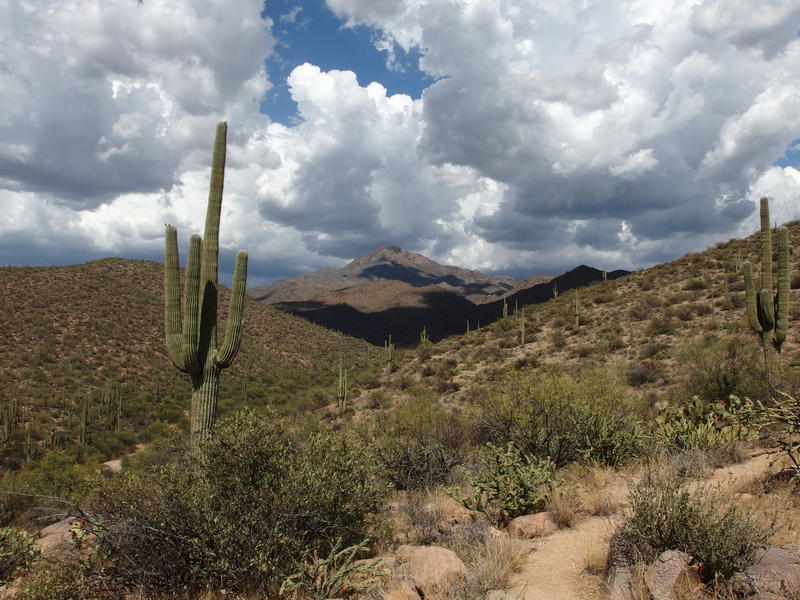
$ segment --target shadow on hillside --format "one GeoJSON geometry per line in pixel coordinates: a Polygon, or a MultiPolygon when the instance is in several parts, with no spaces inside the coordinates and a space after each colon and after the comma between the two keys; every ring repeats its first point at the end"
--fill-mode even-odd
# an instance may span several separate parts
{"type": "MultiPolygon", "coordinates": [[[[383,345],[391,333],[393,343],[402,346],[411,346],[419,343],[420,333],[424,326],[432,341],[437,341],[450,335],[465,333],[468,319],[471,329],[489,324],[502,317],[503,300],[477,305],[459,295],[443,291],[431,291],[422,294],[426,307],[397,307],[375,312],[361,312],[346,304],[326,305],[318,301],[292,302],[276,304],[277,308],[326,327],[367,341],[376,345],[383,345]]],[[[510,313],[516,303],[520,307],[544,302],[552,298],[554,284],[560,293],[604,279],[601,270],[582,265],[546,283],[534,285],[507,297],[510,313]]],[[[627,274],[627,271],[618,270],[608,273],[608,279],[616,279],[627,274]]],[[[432,280],[425,278],[429,286],[432,280]]]]}

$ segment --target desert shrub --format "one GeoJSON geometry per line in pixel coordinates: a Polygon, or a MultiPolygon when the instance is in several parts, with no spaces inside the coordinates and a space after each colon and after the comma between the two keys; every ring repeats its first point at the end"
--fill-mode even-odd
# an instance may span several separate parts
{"type": "Polygon", "coordinates": [[[642,347],[639,354],[640,358],[644,359],[653,358],[657,359],[660,357],[664,356],[665,352],[669,352],[670,348],[669,344],[662,342],[651,342],[642,347]]]}
{"type": "Polygon", "coordinates": [[[764,401],[758,400],[754,402],[748,398],[744,398],[742,410],[737,414],[745,423],[760,430],[761,436],[767,448],[771,448],[776,453],[782,453],[790,459],[796,468],[800,471],[800,399],[784,392],[779,392],[776,397],[764,401]]]}
{"type": "Polygon", "coordinates": [[[122,455],[128,452],[135,446],[136,440],[136,436],[133,432],[125,431],[116,432],[110,431],[100,431],[93,434],[91,440],[92,446],[100,452],[104,458],[109,459],[122,455]]]}
{"type": "Polygon", "coordinates": [[[684,289],[688,291],[697,291],[702,290],[706,288],[706,283],[701,279],[697,278],[693,278],[686,282],[684,289]]]}
{"type": "Polygon", "coordinates": [[[652,360],[646,360],[644,361],[631,363],[628,367],[627,378],[629,384],[634,387],[656,382],[663,376],[663,370],[659,363],[652,360]]]}
{"type": "Polygon", "coordinates": [[[466,479],[471,487],[469,495],[460,499],[468,509],[482,512],[502,523],[515,517],[537,511],[544,506],[552,490],[555,476],[555,464],[547,458],[542,459],[522,453],[510,442],[503,448],[488,442],[479,452],[479,471],[474,474],[467,474],[466,479]]]}
{"type": "Polygon", "coordinates": [[[175,464],[138,474],[122,474],[99,488],[89,504],[93,522],[102,524],[97,530],[100,551],[112,557],[108,573],[116,580],[165,592],[197,589],[212,585],[235,591],[247,589],[274,590],[289,575],[298,571],[303,558],[310,552],[327,553],[336,539],[349,546],[369,537],[369,515],[375,512],[383,495],[367,450],[340,434],[319,430],[304,441],[292,440],[283,433],[275,416],[240,412],[218,424],[213,437],[202,445],[199,460],[193,452],[186,452],[175,464]]]}
{"type": "Polygon", "coordinates": [[[659,413],[656,419],[656,426],[653,433],[655,441],[666,448],[681,450],[700,450],[721,448],[747,438],[752,430],[744,425],[739,415],[740,402],[734,397],[720,403],[707,403],[697,396],[691,398],[682,402],[661,401],[656,404],[659,413]]]}
{"type": "Polygon", "coordinates": [[[36,536],[22,529],[13,527],[0,528],[0,584],[14,577],[16,572],[27,567],[37,556],[38,552],[34,547],[36,536]]]}
{"type": "Polygon", "coordinates": [[[662,335],[671,335],[675,333],[676,329],[676,324],[673,318],[667,315],[658,315],[651,318],[649,321],[645,331],[647,335],[651,336],[662,335]]]}
{"type": "Polygon", "coordinates": [[[684,375],[684,387],[688,394],[697,395],[707,403],[724,402],[731,394],[755,397],[763,387],[763,383],[758,380],[759,362],[757,346],[751,341],[740,336],[729,335],[722,337],[711,336],[687,342],[675,355],[684,375]]]}
{"type": "Polygon", "coordinates": [[[45,497],[55,497],[71,500],[78,500],[90,490],[93,480],[99,471],[103,456],[91,447],[73,445],[64,450],[54,450],[28,461],[17,471],[6,471],[0,480],[0,524],[9,524],[24,512],[45,503],[45,497]]]}
{"type": "Polygon", "coordinates": [[[383,475],[396,489],[405,490],[425,489],[445,481],[452,469],[465,462],[465,449],[473,435],[466,421],[457,413],[448,410],[429,398],[421,396],[400,405],[389,413],[378,417],[367,430],[362,430],[361,434],[370,445],[383,475]]]}
{"type": "Polygon", "coordinates": [[[550,458],[558,468],[576,460],[587,461],[595,460],[605,464],[618,464],[638,454],[646,442],[643,430],[635,415],[635,410],[626,394],[624,386],[606,371],[588,369],[581,379],[574,379],[564,374],[528,371],[513,371],[504,377],[490,389],[480,391],[476,399],[475,416],[481,433],[490,441],[498,445],[505,445],[510,442],[523,453],[542,458],[550,458]]]}
{"type": "Polygon", "coordinates": [[[19,589],[13,597],[17,600],[115,600],[124,596],[120,590],[109,589],[108,582],[101,583],[94,572],[81,563],[75,564],[49,564],[42,565],[34,570],[30,576],[21,581],[19,589]]]}
{"type": "Polygon", "coordinates": [[[751,517],[734,506],[726,507],[722,498],[707,488],[688,490],[684,479],[672,472],[655,470],[649,470],[630,494],[630,510],[611,538],[611,557],[616,561],[633,564],[638,560],[651,563],[661,552],[672,549],[683,551],[695,558],[702,566],[701,574],[707,581],[719,576],[728,577],[750,564],[757,549],[768,540],[768,533],[751,517]]]}

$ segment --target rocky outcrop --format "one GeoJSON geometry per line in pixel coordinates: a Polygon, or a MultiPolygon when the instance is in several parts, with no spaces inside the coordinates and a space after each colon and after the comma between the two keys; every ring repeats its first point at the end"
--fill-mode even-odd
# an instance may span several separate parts
{"type": "Polygon", "coordinates": [[[670,550],[662,553],[647,569],[645,573],[645,581],[651,596],[653,600],[676,600],[683,597],[686,592],[692,592],[702,586],[698,566],[693,563],[692,557],[682,551],[670,550]]]}
{"type": "Polygon", "coordinates": [[[771,593],[782,597],[787,593],[800,593],[800,557],[783,549],[771,546],[767,546],[758,550],[755,557],[753,565],[745,569],[744,573],[754,592],[758,594],[771,593]]]}
{"type": "Polygon", "coordinates": [[[520,516],[514,519],[508,524],[508,530],[511,535],[523,538],[533,538],[544,537],[553,534],[558,530],[558,526],[552,516],[549,512],[541,512],[536,514],[520,516]]]}
{"type": "Polygon", "coordinates": [[[466,566],[455,553],[445,548],[436,546],[419,546],[403,545],[398,548],[396,554],[399,564],[399,571],[410,579],[415,587],[424,598],[435,597],[437,593],[465,578],[468,573],[466,566]]]}

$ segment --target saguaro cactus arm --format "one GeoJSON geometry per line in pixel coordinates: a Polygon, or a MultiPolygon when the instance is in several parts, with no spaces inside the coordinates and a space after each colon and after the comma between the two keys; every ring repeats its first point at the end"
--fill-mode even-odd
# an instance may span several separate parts
{"type": "Polygon", "coordinates": [[[775,303],[776,323],[774,337],[774,343],[779,353],[787,334],[790,297],[789,240],[788,230],[785,226],[778,229],[779,235],[778,272],[778,290],[775,303]]]}
{"type": "Polygon", "coordinates": [[[764,197],[760,199],[761,239],[762,249],[761,290],[768,290],[772,295],[773,285],[772,260],[772,239],[769,218],[769,213],[768,198],[764,197]]]}
{"type": "Polygon", "coordinates": [[[217,363],[220,368],[225,368],[229,366],[237,355],[240,346],[243,308],[246,285],[248,256],[247,251],[241,251],[237,253],[235,270],[230,300],[225,336],[217,357],[217,363]]]}
{"type": "Polygon", "coordinates": [[[761,333],[763,330],[759,321],[758,316],[756,300],[756,294],[752,272],[752,265],[749,261],[745,261],[742,268],[744,273],[746,297],[746,310],[749,326],[757,333],[761,333]]]}

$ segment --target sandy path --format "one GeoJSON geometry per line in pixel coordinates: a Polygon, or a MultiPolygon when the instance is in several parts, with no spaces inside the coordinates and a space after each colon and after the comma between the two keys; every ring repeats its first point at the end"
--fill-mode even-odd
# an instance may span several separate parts
{"type": "MultiPolygon", "coordinates": [[[[520,600],[601,600],[607,598],[605,587],[600,578],[585,573],[584,566],[587,549],[600,547],[607,548],[607,540],[611,533],[618,517],[590,517],[570,529],[565,529],[535,542],[535,548],[521,572],[514,577],[509,592],[520,600]]],[[[757,456],[742,463],[728,466],[716,470],[703,482],[712,485],[719,485],[722,490],[732,485],[752,480],[766,472],[773,457],[767,456],[757,456]]]]}
{"type": "Polygon", "coordinates": [[[521,600],[598,600],[604,597],[603,585],[599,578],[583,573],[584,559],[587,548],[598,544],[607,545],[606,541],[613,528],[614,517],[593,517],[583,521],[573,528],[562,530],[546,538],[539,540],[525,567],[512,581],[513,587],[508,591],[521,600]]]}

